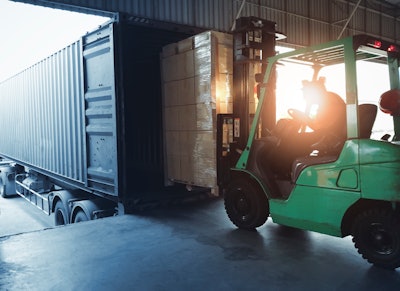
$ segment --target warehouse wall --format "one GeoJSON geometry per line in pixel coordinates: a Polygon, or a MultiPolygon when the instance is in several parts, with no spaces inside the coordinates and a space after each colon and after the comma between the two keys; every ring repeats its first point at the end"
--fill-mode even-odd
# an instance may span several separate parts
{"type": "MultiPolygon", "coordinates": [[[[234,20],[240,11],[240,16],[256,16],[277,22],[277,29],[287,35],[286,43],[297,46],[305,46],[330,40],[337,39],[358,1],[352,0],[245,0],[242,8],[243,0],[121,0],[117,1],[83,0],[14,0],[14,1],[70,10],[108,16],[110,12],[123,12],[137,17],[137,21],[151,24],[152,20],[167,22],[207,29],[211,29],[225,32],[230,31],[234,20]]],[[[399,9],[394,6],[390,6],[386,1],[368,0],[362,0],[351,20],[343,32],[342,36],[364,33],[370,34],[391,41],[398,42],[400,38],[400,23],[397,19],[399,9]]]]}

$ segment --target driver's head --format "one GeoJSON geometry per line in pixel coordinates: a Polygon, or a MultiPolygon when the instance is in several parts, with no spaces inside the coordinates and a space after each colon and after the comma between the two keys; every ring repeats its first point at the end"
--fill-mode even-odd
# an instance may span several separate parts
{"type": "Polygon", "coordinates": [[[324,96],[326,93],[325,82],[325,78],[321,76],[318,80],[314,81],[303,80],[302,83],[303,87],[302,89],[303,91],[303,95],[307,104],[317,104],[323,101],[324,96]]]}

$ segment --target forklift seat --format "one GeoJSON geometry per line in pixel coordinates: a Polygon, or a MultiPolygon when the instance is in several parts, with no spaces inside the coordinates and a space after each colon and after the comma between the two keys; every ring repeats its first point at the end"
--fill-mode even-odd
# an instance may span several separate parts
{"type": "Polygon", "coordinates": [[[312,155],[308,156],[297,158],[293,163],[291,177],[293,183],[295,183],[301,172],[306,168],[313,165],[324,164],[333,162],[337,160],[338,156],[336,155],[310,156],[312,155]]]}
{"type": "MultiPolygon", "coordinates": [[[[323,164],[330,163],[336,161],[340,153],[339,151],[338,153],[333,155],[309,156],[302,157],[296,158],[292,165],[292,169],[291,178],[294,184],[300,174],[306,167],[319,164],[323,164]]],[[[362,104],[358,106],[359,120],[359,138],[369,138],[371,134],[372,128],[376,118],[377,112],[377,106],[373,104],[362,104]]]]}
{"type": "Polygon", "coordinates": [[[359,138],[370,138],[371,133],[373,125],[375,121],[377,113],[377,105],[371,104],[361,104],[358,106],[359,124],[359,138]]]}

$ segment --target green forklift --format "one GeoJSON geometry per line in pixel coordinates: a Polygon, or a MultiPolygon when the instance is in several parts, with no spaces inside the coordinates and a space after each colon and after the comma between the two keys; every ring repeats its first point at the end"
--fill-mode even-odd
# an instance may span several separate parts
{"type": "Polygon", "coordinates": [[[278,224],[339,237],[352,235],[355,246],[364,259],[378,267],[394,269],[400,266],[400,92],[399,70],[400,49],[397,45],[365,35],[357,35],[319,45],[303,48],[269,57],[263,74],[258,79],[258,104],[250,128],[247,143],[240,151],[240,156],[235,166],[230,171],[230,178],[224,192],[224,203],[228,217],[239,229],[254,229],[263,225],[269,217],[278,224]],[[344,102],[330,103],[324,107],[325,121],[318,122],[316,117],[323,106],[317,101],[323,94],[341,98],[344,102]],[[380,81],[380,69],[365,69],[364,64],[372,64],[384,68],[387,81],[380,81]],[[376,94],[376,87],[383,87],[380,92],[376,94]],[[364,80],[360,79],[363,74],[368,76],[364,80]],[[310,99],[307,94],[315,94],[310,99]]]}

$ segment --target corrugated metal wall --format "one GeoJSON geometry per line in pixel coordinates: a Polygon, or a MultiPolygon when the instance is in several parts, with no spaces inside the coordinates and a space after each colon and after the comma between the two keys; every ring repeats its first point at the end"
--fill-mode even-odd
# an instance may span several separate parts
{"type": "MultiPolygon", "coordinates": [[[[243,0],[120,0],[116,1],[86,0],[13,0],[15,1],[78,11],[82,11],[82,7],[87,8],[89,13],[102,14],[98,11],[121,12],[158,21],[162,21],[208,29],[218,30],[226,32],[230,30],[241,6],[243,0]]],[[[277,29],[286,34],[288,44],[303,46],[336,39],[340,34],[346,22],[356,5],[357,0],[246,0],[242,10],[239,16],[256,16],[277,22],[277,29]]],[[[400,23],[397,19],[395,14],[388,9],[366,0],[363,0],[343,33],[343,36],[365,33],[384,38],[385,40],[397,42],[400,38],[400,23]]]]}

